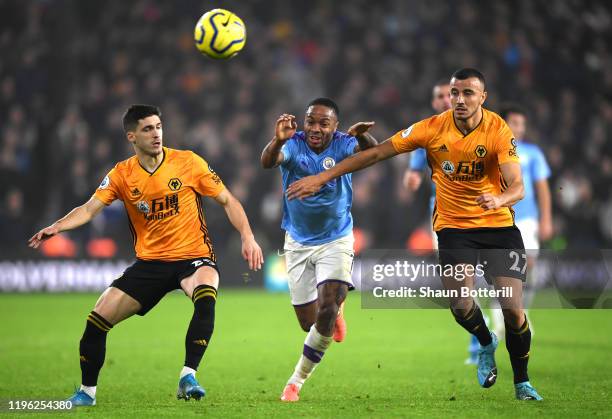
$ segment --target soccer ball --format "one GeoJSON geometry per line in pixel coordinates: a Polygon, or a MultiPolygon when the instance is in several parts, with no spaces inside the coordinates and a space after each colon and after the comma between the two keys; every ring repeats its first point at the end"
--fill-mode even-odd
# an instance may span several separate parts
{"type": "Polygon", "coordinates": [[[223,9],[214,9],[205,13],[198,21],[195,27],[194,34],[195,44],[198,50],[204,54],[214,59],[228,59],[232,57],[242,50],[246,41],[246,29],[244,23],[238,16],[231,12],[223,9]]]}

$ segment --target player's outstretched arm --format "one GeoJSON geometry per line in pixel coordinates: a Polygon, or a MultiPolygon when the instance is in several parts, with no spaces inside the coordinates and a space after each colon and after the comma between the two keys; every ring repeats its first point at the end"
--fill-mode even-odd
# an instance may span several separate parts
{"type": "Polygon", "coordinates": [[[41,242],[54,236],[63,231],[71,230],[89,222],[105,207],[105,204],[95,197],[93,197],[84,204],[75,208],[67,214],[65,216],[49,226],[41,230],[29,239],[29,246],[37,249],[41,242]]]}
{"type": "Polygon", "coordinates": [[[294,135],[297,129],[297,125],[294,115],[287,114],[283,114],[276,120],[275,136],[266,146],[263,151],[261,157],[261,163],[263,168],[272,168],[276,167],[282,163],[284,159],[283,153],[280,151],[284,143],[294,135]]]}
{"type": "Polygon", "coordinates": [[[356,138],[358,142],[358,144],[355,148],[354,152],[356,153],[373,147],[377,145],[378,141],[368,131],[371,127],[375,125],[375,122],[372,121],[368,122],[359,122],[353,125],[347,130],[347,134],[356,138]]]}
{"type": "Polygon", "coordinates": [[[250,227],[248,219],[240,202],[226,189],[225,189],[214,198],[219,204],[223,206],[231,223],[241,235],[242,245],[242,256],[248,263],[250,269],[255,271],[259,270],[264,262],[261,248],[255,240],[254,236],[250,227]]]}
{"type": "Polygon", "coordinates": [[[503,179],[507,186],[506,190],[499,195],[495,195],[488,193],[479,196],[476,201],[484,210],[495,209],[502,207],[511,207],[524,197],[524,188],[520,165],[518,162],[509,162],[499,165],[503,179]]]}
{"type": "Polygon", "coordinates": [[[300,199],[314,195],[326,183],[344,174],[354,172],[370,166],[378,162],[394,156],[398,154],[391,142],[388,140],[380,144],[367,150],[352,155],[330,169],[313,176],[309,176],[296,181],[287,188],[287,195],[288,199],[300,199]]]}

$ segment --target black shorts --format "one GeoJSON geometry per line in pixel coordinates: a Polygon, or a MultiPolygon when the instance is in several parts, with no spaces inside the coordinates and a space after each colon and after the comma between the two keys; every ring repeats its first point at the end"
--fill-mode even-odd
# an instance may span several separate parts
{"type": "Polygon", "coordinates": [[[491,284],[493,278],[502,276],[516,278],[524,282],[526,278],[527,259],[521,234],[516,225],[511,227],[464,229],[446,228],[437,232],[439,252],[439,260],[443,270],[445,265],[467,264],[476,267],[478,263],[487,282],[491,284]]]}
{"type": "Polygon", "coordinates": [[[185,278],[191,275],[198,269],[204,266],[208,266],[213,268],[219,272],[218,268],[215,262],[208,258],[198,258],[185,260],[168,262],[160,261],[147,261],[139,259],[125,270],[121,277],[112,282],[110,286],[121,290],[136,300],[141,304],[142,308],[137,314],[143,316],[150,310],[163,298],[166,293],[180,288],[180,282],[185,278]]]}

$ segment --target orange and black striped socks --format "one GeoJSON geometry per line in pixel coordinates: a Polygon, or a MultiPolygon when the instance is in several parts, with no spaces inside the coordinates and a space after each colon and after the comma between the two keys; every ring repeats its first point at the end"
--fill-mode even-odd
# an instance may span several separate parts
{"type": "Polygon", "coordinates": [[[186,353],[184,366],[197,370],[200,362],[209,344],[214,329],[215,311],[215,307],[217,292],[214,287],[207,285],[199,285],[193,290],[192,299],[194,306],[194,312],[188,328],[185,343],[186,353]]]}
{"type": "Polygon", "coordinates": [[[451,309],[451,311],[454,316],[456,321],[466,330],[477,338],[481,346],[489,345],[492,341],[491,334],[486,324],[480,307],[474,302],[473,307],[465,317],[461,317],[451,309]]]}
{"type": "Polygon", "coordinates": [[[93,310],[87,317],[86,327],[80,342],[80,361],[82,376],[82,385],[90,387],[96,386],[99,373],[104,363],[106,347],[106,340],[107,334],[113,326],[113,325],[93,310]]]}
{"type": "Polygon", "coordinates": [[[508,351],[514,375],[514,382],[515,384],[529,381],[528,372],[527,373],[531,340],[531,332],[528,321],[526,316],[525,316],[523,325],[518,329],[514,329],[506,323],[505,325],[506,333],[506,347],[508,351]]]}

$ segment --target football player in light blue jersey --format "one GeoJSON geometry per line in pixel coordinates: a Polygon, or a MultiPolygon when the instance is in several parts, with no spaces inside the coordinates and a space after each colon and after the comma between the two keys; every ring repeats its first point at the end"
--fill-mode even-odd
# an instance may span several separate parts
{"type": "MultiPolygon", "coordinates": [[[[551,194],[548,179],[551,174],[551,170],[541,149],[535,144],[524,141],[527,121],[526,112],[519,106],[512,104],[508,104],[501,107],[499,114],[506,122],[514,134],[517,145],[517,151],[520,161],[524,185],[524,198],[512,207],[515,213],[515,223],[521,233],[527,254],[527,275],[526,288],[524,294],[524,307],[529,307],[534,294],[535,279],[534,270],[540,246],[540,240],[549,240],[553,235],[551,194]]],[[[503,317],[500,309],[493,309],[493,330],[499,336],[504,336],[504,326],[503,317]]],[[[531,328],[533,333],[533,323],[530,319],[531,328]]]]}
{"type": "MultiPolygon", "coordinates": [[[[302,200],[289,200],[284,196],[284,212],[281,227],[286,231],[284,247],[291,299],[300,325],[308,334],[303,345],[303,353],[284,389],[281,400],[289,402],[299,401],[299,390],[321,359],[332,340],[342,342],[346,333],[346,325],[341,310],[348,291],[352,288],[353,241],[351,208],[352,202],[352,182],[350,173],[326,184],[319,192],[302,200]]],[[[303,131],[298,131],[295,116],[287,114],[281,115],[276,122],[275,136],[264,148],[261,158],[263,168],[280,167],[284,191],[292,183],[304,177],[317,174],[332,167],[352,154],[376,145],[377,141],[367,132],[374,122],[360,122],[350,127],[346,133],[338,131],[339,117],[339,107],[329,98],[318,98],[309,103],[306,112],[303,131]]]]}

